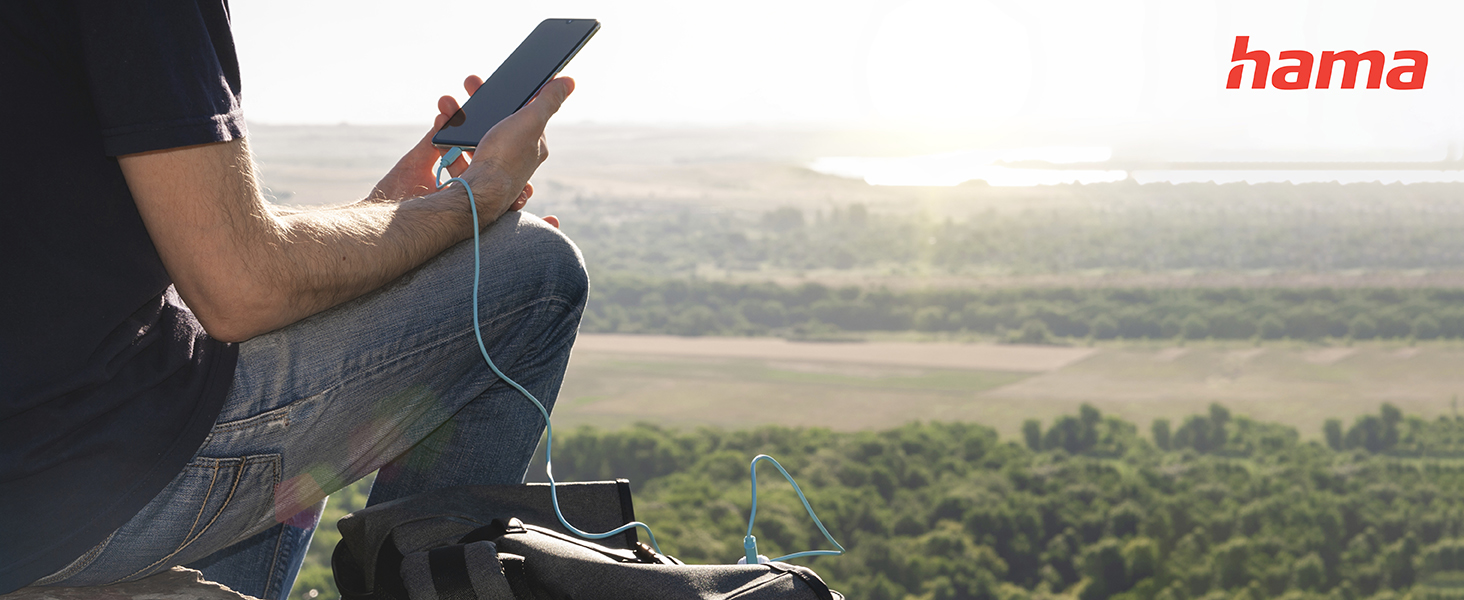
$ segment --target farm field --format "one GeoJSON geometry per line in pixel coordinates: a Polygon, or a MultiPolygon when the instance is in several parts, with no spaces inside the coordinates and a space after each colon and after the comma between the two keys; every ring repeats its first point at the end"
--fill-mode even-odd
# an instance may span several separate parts
{"type": "Polygon", "coordinates": [[[1088,402],[1107,413],[1146,426],[1154,418],[1182,419],[1218,401],[1238,415],[1295,426],[1305,437],[1320,437],[1323,420],[1375,413],[1382,402],[1391,402],[1407,412],[1430,418],[1454,411],[1452,401],[1464,388],[1464,343],[1359,343],[1350,347],[1278,342],[1255,346],[1249,343],[1193,342],[1181,347],[1163,343],[1102,344],[1092,348],[924,342],[805,343],[766,339],[581,334],[553,416],[561,429],[587,425],[613,429],[642,420],[678,428],[705,425],[733,428],[770,424],[826,427],[838,430],[882,429],[911,421],[975,421],[995,428],[1004,436],[1017,437],[1023,420],[1033,418],[1047,422],[1088,402]]]}

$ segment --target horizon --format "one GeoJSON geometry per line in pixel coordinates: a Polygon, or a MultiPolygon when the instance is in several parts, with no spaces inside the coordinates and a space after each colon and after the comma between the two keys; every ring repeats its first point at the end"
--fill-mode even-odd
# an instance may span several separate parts
{"type": "Polygon", "coordinates": [[[1033,3],[865,0],[853,3],[757,3],[735,12],[658,0],[610,7],[579,1],[557,4],[552,15],[526,6],[453,5],[454,19],[428,5],[294,3],[273,0],[232,7],[245,88],[245,111],[253,120],[281,124],[427,124],[442,93],[462,98],[461,78],[469,72],[487,76],[539,19],[551,16],[599,17],[605,27],[566,70],[580,85],[557,119],[558,123],[683,127],[796,126],[913,134],[942,140],[944,149],[1075,146],[1151,149],[1151,154],[1283,158],[1340,152],[1387,160],[1394,156],[1443,155],[1464,139],[1464,120],[1453,107],[1464,100],[1464,43],[1449,28],[1464,12],[1464,6],[1443,2],[1209,2],[1163,5],[1131,0],[1094,3],[1063,0],[1033,3]],[[1423,50],[1431,57],[1423,90],[1224,90],[1234,36],[1249,35],[1251,48],[1276,53],[1287,50],[1423,50]],[[439,39],[467,40],[446,52],[439,39]],[[404,32],[435,31],[427,41],[404,32]]]}

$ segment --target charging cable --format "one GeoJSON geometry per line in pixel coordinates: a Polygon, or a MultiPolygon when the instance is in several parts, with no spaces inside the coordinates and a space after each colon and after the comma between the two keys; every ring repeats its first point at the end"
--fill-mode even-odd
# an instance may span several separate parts
{"type": "Polygon", "coordinates": [[[837,542],[814,512],[800,487],[789,473],[771,456],[760,454],[751,461],[750,470],[752,497],[747,533],[744,539],[744,548],[746,555],[739,563],[754,564],[765,562],[779,562],[806,556],[833,555],[842,555],[845,551],[844,547],[837,542]],[[771,462],[792,486],[807,512],[828,541],[836,547],[838,551],[820,550],[798,552],[771,559],[762,556],[757,553],[756,539],[752,534],[757,508],[757,464],[762,461],[771,462]]]}
{"type": "MultiPolygon", "coordinates": [[[[752,504],[744,546],[747,557],[738,561],[750,564],[779,561],[807,556],[844,554],[845,550],[831,535],[816,515],[796,482],[776,460],[766,455],[759,455],[751,461],[752,504]],[[770,560],[757,554],[755,537],[751,535],[757,509],[756,470],[758,462],[765,460],[772,463],[792,485],[810,516],[828,541],[836,547],[837,551],[820,550],[794,553],[770,560]]],[[[473,191],[467,181],[460,177],[453,177],[442,183],[441,174],[463,154],[462,147],[453,147],[444,154],[434,171],[434,181],[440,189],[453,182],[459,182],[467,193],[472,216],[474,243],[474,274],[472,300],[472,316],[474,332],[480,353],[494,375],[520,393],[537,408],[545,420],[546,440],[546,473],[550,487],[552,505],[559,522],[570,532],[582,538],[597,540],[617,535],[633,528],[642,529],[646,534],[655,553],[663,554],[649,526],[639,521],[632,522],[604,533],[585,532],[571,525],[562,514],[557,496],[556,484],[552,472],[552,454],[553,436],[549,413],[542,403],[532,394],[499,370],[488,354],[481,333],[478,305],[481,268],[480,228],[473,191]]]]}
{"type": "MultiPolygon", "coordinates": [[[[455,181],[461,183],[468,196],[472,218],[474,242],[474,275],[472,301],[472,316],[474,332],[481,355],[493,373],[500,379],[519,392],[539,410],[545,421],[546,435],[546,473],[549,479],[552,506],[559,521],[568,531],[582,538],[598,540],[617,535],[634,527],[644,530],[656,552],[662,554],[654,535],[648,526],[638,521],[632,522],[604,533],[592,533],[583,531],[570,524],[562,514],[557,496],[556,483],[552,474],[552,427],[547,409],[534,395],[500,371],[488,354],[481,333],[478,300],[481,269],[480,228],[473,191],[467,181],[459,177],[454,177],[438,185],[439,189],[455,181]]],[[[456,161],[462,154],[461,147],[453,147],[443,156],[434,173],[434,182],[441,182],[441,172],[456,161]]]]}

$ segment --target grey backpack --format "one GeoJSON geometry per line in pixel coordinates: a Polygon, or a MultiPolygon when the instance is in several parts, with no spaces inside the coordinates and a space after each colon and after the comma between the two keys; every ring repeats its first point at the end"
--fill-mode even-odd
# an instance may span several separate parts
{"type": "MultiPolygon", "coordinates": [[[[809,568],[783,563],[748,565],[686,565],[639,542],[633,529],[598,543],[568,535],[553,512],[548,484],[469,486],[436,490],[363,509],[340,520],[341,541],[335,549],[331,565],[343,600],[379,600],[700,599],[802,599],[843,600],[809,568]]],[[[627,480],[558,484],[559,503],[566,519],[587,531],[607,531],[635,520],[627,480]]]]}

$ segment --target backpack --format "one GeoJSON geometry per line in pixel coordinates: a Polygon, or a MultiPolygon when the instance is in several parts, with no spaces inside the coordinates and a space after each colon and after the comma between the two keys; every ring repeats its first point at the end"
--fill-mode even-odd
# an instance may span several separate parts
{"type": "MultiPolygon", "coordinates": [[[[809,568],[778,562],[749,565],[687,565],[638,541],[635,528],[598,542],[569,535],[553,512],[548,484],[448,487],[369,507],[341,518],[338,526],[343,538],[331,556],[334,576],[343,600],[412,600],[667,599],[746,600],[775,599],[844,600],[809,568]]],[[[628,480],[557,484],[560,507],[568,521],[589,531],[607,531],[635,520],[628,480]]]]}

